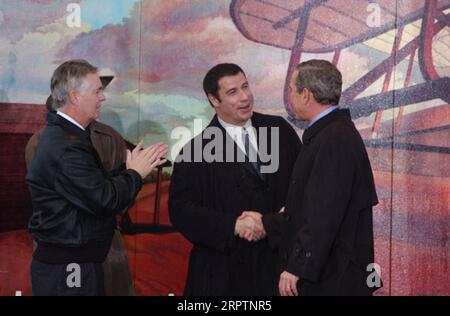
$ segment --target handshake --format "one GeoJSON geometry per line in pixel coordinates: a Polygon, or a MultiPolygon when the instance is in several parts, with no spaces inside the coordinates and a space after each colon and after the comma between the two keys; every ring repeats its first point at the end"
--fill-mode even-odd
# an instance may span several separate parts
{"type": "Polygon", "coordinates": [[[262,214],[258,212],[254,211],[245,211],[237,218],[235,226],[235,235],[239,235],[239,237],[247,240],[248,241],[258,241],[266,237],[266,232],[263,225],[262,220],[262,214]]]}

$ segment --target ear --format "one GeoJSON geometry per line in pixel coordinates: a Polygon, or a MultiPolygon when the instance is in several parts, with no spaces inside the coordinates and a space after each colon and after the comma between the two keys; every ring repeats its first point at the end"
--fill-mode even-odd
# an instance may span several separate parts
{"type": "Polygon", "coordinates": [[[208,98],[211,103],[213,104],[214,108],[216,108],[220,106],[220,102],[218,98],[215,96],[211,94],[208,94],[208,98]]]}
{"type": "Polygon", "coordinates": [[[74,90],[70,90],[68,94],[68,96],[70,103],[78,105],[78,95],[76,91],[74,90]]]}
{"type": "Polygon", "coordinates": [[[303,91],[302,95],[303,99],[305,105],[308,105],[310,103],[311,99],[312,96],[313,98],[311,91],[306,88],[304,88],[303,91]]]}

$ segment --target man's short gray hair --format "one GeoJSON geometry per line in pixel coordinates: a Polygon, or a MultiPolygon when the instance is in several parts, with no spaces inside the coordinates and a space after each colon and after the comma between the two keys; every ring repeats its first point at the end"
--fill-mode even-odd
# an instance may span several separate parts
{"type": "Polygon", "coordinates": [[[78,60],[69,60],[60,65],[54,72],[51,81],[52,107],[54,111],[66,104],[70,90],[75,90],[81,93],[83,82],[87,75],[92,73],[93,74],[97,73],[98,69],[85,60],[80,59],[78,60]]]}
{"type": "Polygon", "coordinates": [[[331,63],[325,60],[308,60],[310,61],[303,62],[297,65],[298,75],[295,79],[295,85],[298,93],[301,93],[306,87],[312,94],[317,102],[323,105],[333,104],[338,105],[341,96],[342,86],[342,76],[338,69],[331,63]]]}

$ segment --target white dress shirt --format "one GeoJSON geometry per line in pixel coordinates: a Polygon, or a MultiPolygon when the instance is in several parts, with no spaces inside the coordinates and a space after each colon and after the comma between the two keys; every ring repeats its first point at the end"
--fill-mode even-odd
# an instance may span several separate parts
{"type": "Polygon", "coordinates": [[[68,115],[60,111],[57,111],[56,114],[61,116],[75,125],[80,128],[84,131],[86,129],[84,128],[77,122],[71,117],[68,115]]]}
{"type": "Polygon", "coordinates": [[[258,147],[256,133],[256,129],[253,127],[250,118],[243,126],[239,126],[227,123],[218,117],[219,122],[225,129],[227,133],[234,141],[241,150],[245,153],[245,147],[243,141],[243,127],[248,131],[250,144],[258,153],[258,147]]]}

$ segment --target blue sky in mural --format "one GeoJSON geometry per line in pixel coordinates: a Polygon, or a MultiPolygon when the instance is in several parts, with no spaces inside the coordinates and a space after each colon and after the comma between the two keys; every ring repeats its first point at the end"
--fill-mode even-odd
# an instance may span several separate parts
{"type": "MultiPolygon", "coordinates": [[[[17,51],[20,68],[14,68],[15,76],[9,76],[8,68],[4,66],[0,74],[0,78],[16,78],[16,84],[4,85],[5,99],[16,102],[42,103],[48,95],[48,82],[51,72],[60,60],[83,57],[101,68],[110,69],[116,78],[108,88],[108,97],[103,110],[102,119],[120,131],[131,140],[144,136],[150,142],[162,135],[170,134],[171,129],[178,126],[190,126],[195,118],[208,122],[213,113],[201,88],[202,77],[210,67],[219,62],[236,62],[246,70],[255,98],[255,107],[268,113],[287,116],[283,104],[283,88],[290,52],[250,41],[241,34],[231,20],[229,14],[230,1],[187,0],[178,2],[161,0],[142,0],[142,9],[145,13],[141,18],[135,8],[141,1],[136,0],[80,0],[82,28],[69,29],[57,13],[64,10],[67,2],[53,2],[48,5],[35,5],[47,19],[40,19],[17,35],[21,42],[0,48],[6,62],[10,50],[17,51]],[[138,24],[143,28],[141,45],[137,40],[138,24]],[[55,15],[48,15],[43,8],[55,10],[55,15]],[[30,76],[29,69],[33,69],[34,76],[30,76]],[[43,60],[36,65],[34,61],[43,60]],[[136,127],[137,120],[142,121],[136,127]]],[[[345,53],[344,62],[351,60],[351,65],[362,71],[366,62],[364,57],[353,53],[349,56],[345,53]]]]}
{"type": "Polygon", "coordinates": [[[93,30],[99,29],[104,26],[108,24],[122,24],[124,18],[130,17],[130,13],[134,6],[140,0],[115,0],[111,1],[97,0],[88,0],[81,3],[81,8],[82,20],[90,25],[93,30]]]}

